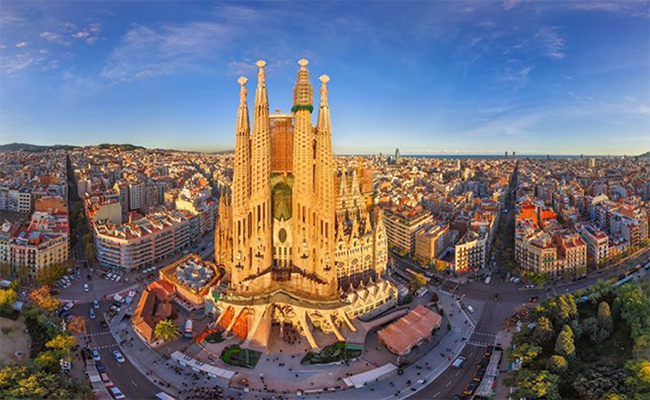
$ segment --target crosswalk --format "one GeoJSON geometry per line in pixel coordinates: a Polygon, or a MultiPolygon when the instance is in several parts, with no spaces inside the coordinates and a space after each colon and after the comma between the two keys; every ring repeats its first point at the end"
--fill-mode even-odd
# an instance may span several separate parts
{"type": "Polygon", "coordinates": [[[493,346],[493,343],[487,343],[472,341],[468,341],[467,344],[470,345],[480,347],[489,347],[493,346]]]}
{"type": "Polygon", "coordinates": [[[112,343],[114,344],[109,344],[95,347],[91,347],[91,350],[97,350],[113,348],[119,347],[117,343],[112,343]]]}
{"type": "Polygon", "coordinates": [[[98,336],[105,335],[111,333],[108,331],[102,331],[104,332],[99,332],[88,334],[87,336],[93,337],[98,336]]]}
{"type": "Polygon", "coordinates": [[[492,337],[495,338],[496,336],[496,334],[492,334],[480,332],[476,332],[472,333],[475,335],[479,335],[488,337],[492,337]]]}

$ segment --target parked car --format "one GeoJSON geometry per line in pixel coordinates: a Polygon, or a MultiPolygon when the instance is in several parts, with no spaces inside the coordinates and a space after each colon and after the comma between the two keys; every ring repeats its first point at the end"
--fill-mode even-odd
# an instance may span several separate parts
{"type": "Polygon", "coordinates": [[[99,309],[100,308],[100,304],[99,304],[98,300],[94,300],[93,303],[93,305],[95,309],[99,309]]]}
{"type": "Polygon", "coordinates": [[[68,303],[64,306],[64,308],[67,312],[68,311],[74,306],[74,303],[72,302],[70,302],[68,303]]]}
{"type": "Polygon", "coordinates": [[[50,290],[49,293],[51,295],[58,295],[59,293],[59,291],[57,290],[50,290]]]}
{"type": "Polygon", "coordinates": [[[92,358],[96,361],[100,361],[101,359],[101,358],[97,350],[96,349],[92,349],[91,352],[92,358]]]}
{"type": "Polygon", "coordinates": [[[119,277],[119,275],[114,275],[111,279],[112,281],[117,282],[117,280],[119,277]]]}
{"type": "Polygon", "coordinates": [[[538,301],[538,297],[536,296],[534,296],[530,298],[529,301],[529,302],[533,303],[538,301]]]}
{"type": "Polygon", "coordinates": [[[476,371],[473,377],[473,381],[476,382],[480,382],[482,379],[486,371],[485,369],[481,368],[476,371]]]}
{"type": "Polygon", "coordinates": [[[89,287],[87,283],[85,283],[84,286],[84,292],[89,292],[89,287]]]}
{"type": "Polygon", "coordinates": [[[125,359],[119,350],[114,350],[112,353],[115,359],[118,363],[124,363],[125,361],[125,359]]]}
{"type": "Polygon", "coordinates": [[[114,384],[110,379],[107,373],[101,373],[100,376],[105,387],[110,388],[114,386],[114,384]]]}
{"type": "Polygon", "coordinates": [[[94,309],[91,308],[89,311],[90,320],[91,319],[95,319],[96,317],[94,310],[94,309]]]}
{"type": "Polygon", "coordinates": [[[467,309],[470,313],[474,313],[475,312],[474,308],[470,305],[467,305],[467,309]]]}
{"type": "Polygon", "coordinates": [[[96,368],[99,373],[105,372],[107,370],[101,361],[97,361],[96,364],[96,368]]]}
{"type": "Polygon", "coordinates": [[[469,396],[473,395],[476,390],[478,386],[478,383],[472,381],[466,385],[463,391],[463,395],[468,396],[469,396]]]}
{"type": "Polygon", "coordinates": [[[486,367],[489,363],[489,358],[485,358],[485,357],[481,359],[476,365],[477,368],[481,368],[486,367]]]}
{"type": "Polygon", "coordinates": [[[122,392],[117,387],[113,386],[114,387],[110,387],[109,391],[114,398],[118,400],[126,398],[122,392]]]}

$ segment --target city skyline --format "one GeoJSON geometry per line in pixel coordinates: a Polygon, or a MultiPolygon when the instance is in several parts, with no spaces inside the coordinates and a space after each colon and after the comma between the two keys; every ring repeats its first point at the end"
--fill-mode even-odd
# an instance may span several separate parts
{"type": "Polygon", "coordinates": [[[647,151],[650,106],[648,2],[610,2],[532,3],[508,0],[504,2],[412,3],[407,8],[392,2],[300,4],[294,3],[145,3],[95,2],[81,6],[76,3],[4,3],[0,15],[2,23],[0,45],[0,143],[68,144],[131,143],[148,147],[209,151],[232,149],[238,75],[254,78],[257,58],[268,60],[272,109],[290,110],[290,90],[298,58],[307,57],[314,63],[314,77],[327,72],[336,97],[332,98],[332,137],[335,154],[392,153],[397,146],[405,154],[435,154],[500,155],[505,151],[544,155],[636,155],[647,151]]]}

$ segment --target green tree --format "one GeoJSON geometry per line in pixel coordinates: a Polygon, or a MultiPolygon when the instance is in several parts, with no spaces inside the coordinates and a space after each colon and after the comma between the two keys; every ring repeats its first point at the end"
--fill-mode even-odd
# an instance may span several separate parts
{"type": "Polygon", "coordinates": [[[548,362],[548,366],[551,371],[555,373],[560,373],[564,372],[567,368],[568,364],[566,360],[563,356],[558,355],[554,355],[549,358],[548,362]]]}
{"type": "Polygon", "coordinates": [[[626,369],[628,372],[628,376],[625,381],[626,385],[635,393],[642,392],[646,392],[650,391],[650,361],[646,360],[641,360],[637,361],[628,361],[626,364],[626,369]]]}
{"type": "Polygon", "coordinates": [[[636,338],[633,349],[633,353],[634,357],[639,359],[646,357],[650,354],[650,333],[644,333],[636,338]]]}
{"type": "Polygon", "coordinates": [[[418,290],[422,287],[426,286],[428,282],[426,277],[423,275],[418,273],[414,273],[409,283],[409,288],[414,292],[418,290]]]}
{"type": "Polygon", "coordinates": [[[619,295],[621,307],[621,316],[628,324],[631,327],[633,339],[645,333],[650,332],[650,304],[650,300],[648,297],[638,285],[630,284],[622,286],[619,291],[619,295]]]}
{"type": "Polygon", "coordinates": [[[27,283],[29,280],[29,270],[27,266],[23,265],[20,266],[16,268],[16,274],[18,278],[23,283],[27,283]]]}
{"type": "Polygon", "coordinates": [[[573,338],[573,333],[571,329],[568,325],[564,325],[560,333],[557,338],[555,346],[555,352],[560,355],[565,357],[565,358],[573,356],[575,352],[575,346],[573,338]]]}
{"type": "Polygon", "coordinates": [[[37,282],[43,285],[47,285],[52,286],[67,273],[67,267],[62,264],[58,263],[51,266],[43,268],[37,273],[36,278],[37,282]]]}
{"type": "Polygon", "coordinates": [[[65,351],[69,351],[69,349],[75,346],[76,342],[75,337],[69,334],[59,334],[46,343],[46,347],[51,349],[65,351]]]}
{"type": "Polygon", "coordinates": [[[8,263],[0,263],[0,276],[7,278],[11,276],[13,271],[12,266],[8,263]]]}
{"type": "Polygon", "coordinates": [[[154,334],[157,339],[165,341],[172,341],[176,339],[180,336],[180,329],[176,323],[169,319],[165,319],[156,324],[154,331],[154,334]]]}
{"type": "Polygon", "coordinates": [[[627,399],[625,395],[618,393],[608,393],[601,399],[604,400],[625,400],[627,399]]]}
{"type": "Polygon", "coordinates": [[[537,324],[534,331],[533,336],[535,340],[538,344],[543,344],[548,342],[552,339],[553,335],[553,328],[550,320],[546,317],[543,316],[537,319],[537,324]]]}
{"type": "Polygon", "coordinates": [[[41,368],[47,370],[51,372],[55,372],[59,369],[60,361],[60,357],[53,351],[45,351],[41,352],[35,360],[36,364],[41,368]]]}
{"type": "Polygon", "coordinates": [[[0,290],[0,306],[7,304],[9,305],[13,305],[17,298],[17,294],[14,290],[8,289],[6,290],[0,290]]]}
{"type": "Polygon", "coordinates": [[[598,313],[598,322],[599,326],[608,330],[611,330],[613,326],[611,311],[608,303],[604,301],[599,304],[598,313]]]}
{"type": "Polygon", "coordinates": [[[511,359],[517,359],[517,358],[521,359],[523,364],[528,364],[534,360],[541,352],[541,347],[525,343],[517,347],[511,351],[511,359]]]}
{"type": "Polygon", "coordinates": [[[542,398],[550,400],[558,400],[560,397],[558,389],[558,376],[551,373],[547,370],[537,371],[527,369],[518,370],[513,386],[518,387],[514,394],[519,398],[535,399],[542,398]]]}

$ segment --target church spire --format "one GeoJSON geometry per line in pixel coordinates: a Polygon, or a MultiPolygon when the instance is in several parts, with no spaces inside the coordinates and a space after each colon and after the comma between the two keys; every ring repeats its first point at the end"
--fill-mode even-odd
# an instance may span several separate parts
{"type": "Polygon", "coordinates": [[[257,272],[272,264],[271,196],[269,179],[271,171],[271,134],[268,99],[265,78],[265,61],[259,60],[256,64],[258,68],[258,83],[255,97],[253,131],[251,138],[251,186],[252,190],[250,206],[251,218],[251,243],[255,247],[253,251],[252,267],[251,272],[257,272]]]}
{"type": "Polygon", "coordinates": [[[304,58],[298,61],[300,68],[297,75],[297,81],[294,87],[292,112],[295,112],[299,110],[307,110],[311,113],[313,110],[313,88],[309,79],[309,72],[306,67],[310,63],[304,58]]]}
{"type": "Polygon", "coordinates": [[[250,196],[251,191],[250,184],[250,175],[251,171],[250,156],[250,126],[247,103],[247,91],[245,86],[248,80],[243,76],[238,79],[240,86],[240,102],[238,112],[236,131],[235,160],[235,164],[233,182],[233,204],[235,213],[244,213],[246,204],[250,196]]]}
{"type": "Polygon", "coordinates": [[[250,127],[248,111],[247,102],[247,90],[245,86],[248,80],[246,77],[242,76],[238,80],[241,86],[240,89],[240,100],[238,112],[236,133],[239,135],[244,135],[244,133],[247,137],[250,132],[250,127]]]}

